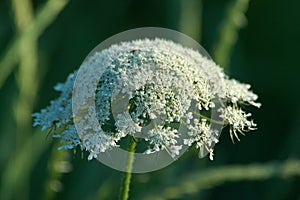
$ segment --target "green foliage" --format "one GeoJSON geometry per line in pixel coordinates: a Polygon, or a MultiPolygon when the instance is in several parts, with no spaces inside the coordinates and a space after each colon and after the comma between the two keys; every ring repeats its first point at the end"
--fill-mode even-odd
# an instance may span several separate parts
{"type": "Polygon", "coordinates": [[[299,199],[299,160],[300,155],[299,144],[299,128],[300,111],[298,103],[300,95],[298,87],[300,83],[298,62],[300,25],[299,2],[272,0],[260,1],[237,0],[227,1],[187,1],[183,0],[125,1],[75,1],[59,0],[37,1],[18,1],[0,1],[0,86],[1,102],[0,123],[1,128],[0,139],[0,166],[1,172],[0,199],[117,199],[122,174],[95,161],[86,161],[87,154],[74,153],[56,150],[58,144],[49,138],[45,140],[45,134],[31,128],[31,113],[45,107],[51,99],[57,97],[51,88],[58,82],[64,81],[66,76],[80,65],[87,53],[100,42],[112,35],[127,29],[144,26],[157,26],[175,29],[191,36],[202,43],[205,48],[211,51],[218,64],[225,66],[227,71],[244,82],[250,82],[258,93],[263,104],[262,110],[252,112],[259,125],[258,131],[240,138],[241,142],[233,145],[227,135],[221,136],[223,142],[216,146],[216,156],[214,162],[208,162],[207,158],[195,159],[196,152],[192,150],[168,167],[152,173],[132,175],[130,194],[132,199],[208,199],[299,199]]]}

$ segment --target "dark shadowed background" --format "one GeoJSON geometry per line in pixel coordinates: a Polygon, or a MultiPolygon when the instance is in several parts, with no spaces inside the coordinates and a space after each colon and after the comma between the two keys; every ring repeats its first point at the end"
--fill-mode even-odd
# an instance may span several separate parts
{"type": "Polygon", "coordinates": [[[0,199],[117,199],[122,173],[107,167],[95,160],[87,162],[87,155],[78,149],[74,152],[56,151],[58,143],[50,138],[44,139],[47,133],[31,127],[32,122],[31,113],[36,112],[48,105],[50,101],[59,96],[52,88],[58,82],[64,82],[68,74],[78,68],[88,53],[98,44],[110,36],[132,28],[151,26],[173,29],[186,34],[198,41],[231,77],[251,84],[263,105],[261,109],[248,108],[258,125],[258,130],[241,137],[241,142],[232,145],[227,129],[223,130],[220,141],[215,148],[215,160],[210,162],[208,158],[199,159],[196,150],[192,149],[171,165],[161,170],[144,174],[134,174],[131,187],[130,199],[262,199],[283,200],[300,199],[300,108],[299,104],[300,92],[300,11],[300,1],[292,0],[281,1],[277,0],[223,0],[101,0],[82,1],[78,0],[32,0],[0,0],[0,166],[0,199]],[[55,8],[57,3],[57,9],[47,10],[47,5],[55,8]]]}

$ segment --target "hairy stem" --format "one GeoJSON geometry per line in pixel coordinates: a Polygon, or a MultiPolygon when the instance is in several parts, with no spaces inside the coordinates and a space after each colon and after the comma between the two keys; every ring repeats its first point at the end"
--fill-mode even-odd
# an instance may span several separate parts
{"type": "Polygon", "coordinates": [[[129,196],[130,184],[131,180],[132,170],[134,159],[134,153],[136,146],[136,142],[133,137],[130,140],[129,147],[128,151],[130,152],[128,155],[127,161],[126,170],[124,173],[124,176],[122,185],[121,189],[120,198],[122,200],[127,200],[129,196]]]}

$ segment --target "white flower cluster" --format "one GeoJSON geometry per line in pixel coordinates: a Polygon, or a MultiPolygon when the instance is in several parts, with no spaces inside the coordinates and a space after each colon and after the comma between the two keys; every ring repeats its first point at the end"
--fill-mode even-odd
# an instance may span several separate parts
{"type": "Polygon", "coordinates": [[[179,151],[182,147],[179,145],[175,145],[177,144],[177,140],[175,139],[179,138],[179,136],[177,130],[170,127],[164,128],[164,127],[160,125],[149,131],[149,135],[145,139],[146,141],[150,141],[150,144],[153,144],[153,148],[147,150],[145,153],[148,154],[162,150],[166,149],[168,153],[173,157],[179,155],[179,151]]]}
{"type": "Polygon", "coordinates": [[[206,119],[201,119],[200,123],[198,119],[194,119],[193,124],[189,124],[188,127],[188,131],[189,129],[188,135],[191,137],[187,139],[184,139],[184,144],[190,146],[195,143],[196,143],[196,147],[200,149],[200,156],[203,157],[204,153],[204,152],[208,152],[210,155],[210,159],[213,160],[213,149],[209,147],[213,146],[213,144],[218,143],[218,137],[219,133],[215,130],[211,129],[206,119]]]}
{"type": "Polygon", "coordinates": [[[252,121],[254,120],[248,120],[247,118],[251,116],[251,113],[245,113],[241,108],[237,108],[236,105],[234,106],[228,106],[224,108],[220,108],[219,111],[221,113],[220,118],[221,116],[224,120],[225,124],[229,124],[230,126],[230,136],[232,141],[234,141],[233,135],[234,136],[238,139],[236,140],[240,140],[237,134],[237,131],[243,134],[243,132],[246,132],[251,130],[255,130],[256,124],[252,121]]]}
{"type": "MultiPolygon", "coordinates": [[[[182,46],[171,41],[159,39],[144,39],[114,45],[109,48],[93,54],[82,65],[105,69],[98,82],[95,101],[97,118],[101,128],[91,127],[86,121],[85,127],[86,133],[76,133],[74,123],[72,109],[72,93],[76,72],[68,77],[67,81],[63,84],[59,84],[54,88],[62,93],[58,99],[51,101],[51,105],[39,113],[34,114],[34,126],[41,125],[43,130],[48,128],[55,131],[54,137],[61,139],[62,148],[71,149],[78,145],[90,152],[89,159],[96,158],[98,154],[117,146],[119,141],[128,135],[135,137],[141,134],[150,147],[144,152],[148,154],[162,150],[166,150],[172,157],[178,156],[183,144],[189,146],[194,145],[199,148],[201,154],[208,152],[213,160],[213,147],[221,133],[210,126],[215,122],[203,113],[208,113],[216,107],[217,102],[223,102],[218,110],[220,118],[224,120],[224,125],[230,125],[231,129],[230,136],[238,139],[237,132],[243,133],[243,131],[253,130],[256,125],[247,117],[251,116],[240,108],[241,104],[247,105],[260,106],[256,101],[258,96],[250,91],[250,85],[240,83],[227,77],[219,66],[209,59],[203,56],[197,51],[182,46]],[[187,131],[185,138],[180,137],[179,126],[184,126],[187,131]],[[60,131],[53,130],[58,127],[60,131]],[[124,102],[129,104],[124,107],[124,102]],[[90,129],[94,129],[92,134],[90,129]]],[[[79,108],[78,113],[88,120],[87,113],[81,113],[79,108]]],[[[92,107],[92,101],[84,106],[92,107]]]]}

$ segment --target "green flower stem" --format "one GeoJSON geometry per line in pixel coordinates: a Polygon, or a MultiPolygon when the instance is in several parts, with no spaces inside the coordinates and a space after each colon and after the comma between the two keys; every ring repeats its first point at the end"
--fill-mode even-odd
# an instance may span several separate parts
{"type": "MultiPolygon", "coordinates": [[[[208,121],[212,123],[222,125],[226,125],[221,121],[219,121],[211,119],[209,117],[199,114],[198,114],[194,112],[192,113],[202,118],[207,120],[208,121]]],[[[183,120],[181,118],[179,122],[183,125],[187,127],[188,127],[188,124],[184,122],[186,121],[183,120]]]]}
{"type": "Polygon", "coordinates": [[[194,113],[195,115],[207,120],[212,123],[219,124],[220,125],[224,125],[224,122],[220,121],[214,120],[208,117],[201,114],[197,113],[193,111],[192,110],[193,115],[194,113]]]}
{"type": "Polygon", "coordinates": [[[120,199],[123,200],[127,200],[129,196],[130,184],[131,180],[132,170],[134,159],[134,152],[137,144],[133,137],[130,140],[128,152],[132,152],[128,154],[126,170],[126,172],[124,172],[124,176],[120,195],[120,199]]]}

